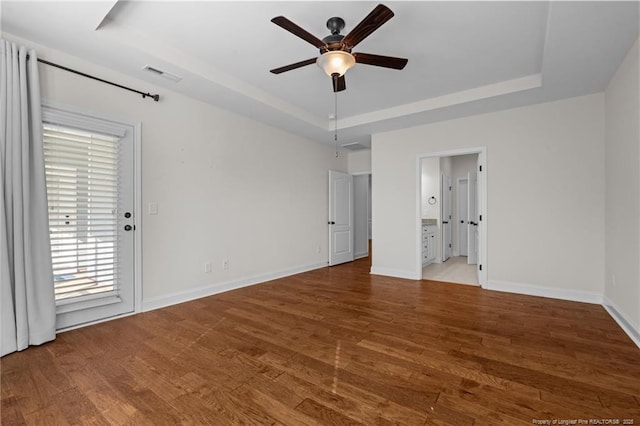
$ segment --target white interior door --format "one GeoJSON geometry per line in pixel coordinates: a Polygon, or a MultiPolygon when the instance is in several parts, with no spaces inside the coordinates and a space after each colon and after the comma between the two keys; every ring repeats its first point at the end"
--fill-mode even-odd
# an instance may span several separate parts
{"type": "Polygon", "coordinates": [[[458,251],[460,256],[468,256],[468,230],[467,232],[468,224],[468,179],[459,179],[457,183],[457,218],[458,240],[458,251]]]}
{"type": "Polygon", "coordinates": [[[353,177],[345,173],[334,171],[329,171],[329,265],[331,266],[355,260],[354,259],[354,210],[353,177]]]}
{"type": "MultiPolygon", "coordinates": [[[[476,208],[475,206],[476,216],[475,232],[476,244],[475,242],[476,251],[477,263],[482,263],[482,246],[480,242],[481,234],[480,221],[481,223],[482,213],[481,190],[481,176],[477,176],[475,184],[476,202],[476,208]]],[[[480,267],[476,269],[478,283],[482,283],[480,269],[482,266],[481,264],[480,267]]],[[[480,158],[478,157],[476,166],[476,170],[480,171],[480,158]]]]}
{"type": "Polygon", "coordinates": [[[83,119],[72,127],[64,125],[65,117],[52,113],[44,113],[44,144],[50,230],[57,316],[56,328],[61,329],[133,312],[135,307],[135,211],[134,128],[130,126],[119,127],[113,123],[104,124],[98,120],[83,119]]]}
{"type": "Polygon", "coordinates": [[[467,233],[468,251],[468,264],[478,264],[478,234],[477,191],[477,172],[470,172],[468,175],[468,200],[467,204],[468,208],[467,233]]]}
{"type": "Polygon", "coordinates": [[[441,182],[442,182],[442,225],[442,262],[446,261],[451,255],[452,227],[452,213],[451,215],[452,207],[452,196],[451,177],[443,174],[441,182]]]}

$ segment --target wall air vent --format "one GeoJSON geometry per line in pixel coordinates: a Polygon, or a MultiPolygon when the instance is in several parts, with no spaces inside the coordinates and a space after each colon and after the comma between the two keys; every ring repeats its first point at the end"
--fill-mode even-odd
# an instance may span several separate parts
{"type": "Polygon", "coordinates": [[[143,69],[152,73],[159,76],[172,81],[175,82],[179,82],[183,78],[176,75],[159,69],[155,67],[153,67],[149,65],[144,65],[143,69]]]}
{"type": "Polygon", "coordinates": [[[370,149],[370,148],[357,142],[352,142],[354,143],[348,143],[340,146],[343,148],[353,151],[365,150],[370,149]]]}

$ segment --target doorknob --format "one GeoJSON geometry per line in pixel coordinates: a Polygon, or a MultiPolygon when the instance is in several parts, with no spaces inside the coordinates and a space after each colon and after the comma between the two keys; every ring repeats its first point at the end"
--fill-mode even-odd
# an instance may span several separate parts
{"type": "Polygon", "coordinates": [[[124,226],[124,230],[127,231],[131,231],[133,229],[131,225],[128,224],[124,226]]]}
{"type": "Polygon", "coordinates": [[[328,224],[331,225],[335,225],[335,222],[333,221],[329,221],[328,224]]]}
{"type": "Polygon", "coordinates": [[[125,212],[124,215],[125,218],[129,218],[131,217],[131,213],[129,212],[125,212]]]}

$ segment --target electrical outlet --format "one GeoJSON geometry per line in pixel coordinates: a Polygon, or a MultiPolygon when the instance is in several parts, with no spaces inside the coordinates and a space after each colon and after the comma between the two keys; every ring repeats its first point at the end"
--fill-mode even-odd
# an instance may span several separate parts
{"type": "Polygon", "coordinates": [[[206,262],[204,265],[204,272],[207,273],[211,273],[212,271],[212,266],[211,262],[206,262]]]}
{"type": "Polygon", "coordinates": [[[223,260],[222,265],[222,266],[224,270],[228,270],[229,268],[229,260],[225,260],[227,259],[223,260]]]}

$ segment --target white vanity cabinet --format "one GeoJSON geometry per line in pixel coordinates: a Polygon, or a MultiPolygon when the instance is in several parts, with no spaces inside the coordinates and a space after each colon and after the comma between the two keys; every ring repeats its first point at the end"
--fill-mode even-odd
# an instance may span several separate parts
{"type": "Polygon", "coordinates": [[[437,225],[422,225],[422,261],[423,267],[431,263],[435,260],[436,256],[436,238],[437,225]]]}

